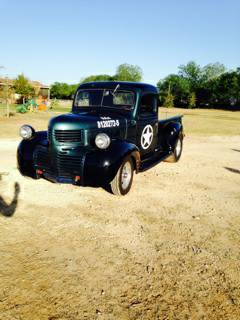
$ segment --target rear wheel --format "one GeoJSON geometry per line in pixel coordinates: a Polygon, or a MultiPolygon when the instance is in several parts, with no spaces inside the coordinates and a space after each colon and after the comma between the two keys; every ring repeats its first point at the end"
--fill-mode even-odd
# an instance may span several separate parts
{"type": "Polygon", "coordinates": [[[127,157],[123,162],[118,171],[116,175],[110,184],[111,190],[113,194],[118,195],[123,195],[127,194],[130,190],[132,185],[133,177],[133,163],[131,157],[127,157]]]}
{"type": "Polygon", "coordinates": [[[165,161],[168,162],[177,162],[180,158],[182,153],[183,143],[183,139],[182,135],[180,135],[177,140],[176,145],[175,143],[175,147],[172,154],[167,158],[166,159],[165,161]]]}

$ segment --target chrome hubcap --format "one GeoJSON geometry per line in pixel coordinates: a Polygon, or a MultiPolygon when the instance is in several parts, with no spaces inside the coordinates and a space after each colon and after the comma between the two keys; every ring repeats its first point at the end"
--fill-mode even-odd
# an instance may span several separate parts
{"type": "Polygon", "coordinates": [[[175,149],[176,151],[176,156],[178,157],[180,155],[181,149],[181,142],[179,138],[175,149]]]}
{"type": "Polygon", "coordinates": [[[130,183],[132,174],[131,166],[130,162],[126,162],[123,167],[121,177],[121,183],[122,187],[124,190],[127,189],[130,183]]]}

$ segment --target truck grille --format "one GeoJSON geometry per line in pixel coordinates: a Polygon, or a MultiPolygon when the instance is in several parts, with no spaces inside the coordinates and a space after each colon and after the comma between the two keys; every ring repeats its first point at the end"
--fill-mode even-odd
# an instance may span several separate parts
{"type": "Polygon", "coordinates": [[[37,146],[34,155],[34,163],[35,167],[39,168],[44,169],[44,172],[48,173],[48,174],[63,178],[68,178],[73,179],[76,175],[80,175],[82,177],[83,172],[84,160],[84,154],[79,154],[75,156],[68,155],[64,152],[59,151],[56,153],[51,155],[48,150],[48,149],[42,146],[37,146]]]}
{"type": "Polygon", "coordinates": [[[76,175],[82,175],[83,163],[83,155],[73,156],[68,156],[70,155],[63,154],[60,152],[58,152],[56,158],[57,162],[56,160],[58,175],[61,177],[71,178],[76,175]]]}
{"type": "Polygon", "coordinates": [[[82,142],[82,130],[54,130],[54,136],[56,141],[64,143],[65,142],[82,142]]]}
{"type": "Polygon", "coordinates": [[[34,163],[48,171],[49,169],[50,171],[51,163],[50,158],[47,149],[41,146],[38,146],[35,151],[34,154],[33,159],[34,157],[34,163]]]}
{"type": "Polygon", "coordinates": [[[48,129],[47,135],[48,141],[51,141],[52,135],[52,130],[53,129],[49,128],[48,129]]]}

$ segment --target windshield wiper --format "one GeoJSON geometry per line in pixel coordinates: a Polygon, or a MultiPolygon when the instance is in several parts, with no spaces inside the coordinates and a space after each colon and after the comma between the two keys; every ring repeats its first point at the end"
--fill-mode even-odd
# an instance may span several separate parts
{"type": "Polygon", "coordinates": [[[110,91],[113,96],[115,97],[115,94],[118,89],[120,86],[120,84],[117,84],[113,92],[110,91]]]}

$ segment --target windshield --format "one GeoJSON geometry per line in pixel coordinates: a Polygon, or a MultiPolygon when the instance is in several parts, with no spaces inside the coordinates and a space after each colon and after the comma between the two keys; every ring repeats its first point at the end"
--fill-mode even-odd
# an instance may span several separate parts
{"type": "Polygon", "coordinates": [[[108,89],[84,89],[78,91],[74,102],[74,106],[78,108],[93,107],[100,107],[119,108],[125,110],[130,110],[134,108],[135,100],[135,93],[130,91],[126,91],[120,90],[116,91],[108,89]]]}

